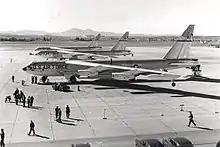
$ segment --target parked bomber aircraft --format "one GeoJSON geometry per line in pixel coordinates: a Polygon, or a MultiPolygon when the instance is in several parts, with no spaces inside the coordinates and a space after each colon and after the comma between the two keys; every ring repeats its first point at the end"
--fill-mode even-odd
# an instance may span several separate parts
{"type": "MultiPolygon", "coordinates": [[[[65,76],[66,79],[74,83],[78,78],[97,78],[101,79],[106,78],[112,78],[118,80],[135,80],[136,77],[140,75],[146,75],[150,79],[167,78],[172,81],[181,76],[167,72],[167,70],[179,68],[191,68],[194,72],[198,72],[200,66],[198,63],[198,59],[193,59],[189,58],[189,51],[192,41],[194,29],[194,25],[189,25],[187,29],[183,33],[179,39],[175,43],[164,57],[163,59],[149,60],[142,60],[138,59],[134,60],[109,60],[111,61],[105,60],[79,61],[80,60],[59,61],[55,61],[33,62],[22,69],[31,74],[43,76],[42,80],[47,78],[47,76],[65,76]]],[[[175,86],[175,83],[173,81],[172,86],[175,86]]]]}
{"type": "Polygon", "coordinates": [[[53,48],[53,50],[44,50],[40,51],[34,55],[41,56],[48,58],[67,59],[90,59],[101,58],[105,59],[106,58],[119,56],[124,55],[133,55],[130,50],[126,50],[126,46],[129,33],[130,32],[126,32],[117,42],[113,47],[111,50],[100,49],[78,50],[76,51],[68,49],[58,48],[53,48]]]}
{"type": "Polygon", "coordinates": [[[84,49],[82,50],[89,49],[87,50],[98,48],[102,48],[99,43],[99,42],[101,35],[102,34],[98,34],[91,43],[87,46],[64,46],[58,47],[42,46],[38,47],[34,50],[37,51],[52,50],[57,50],[61,48],[66,49],[80,50],[84,49]]]}

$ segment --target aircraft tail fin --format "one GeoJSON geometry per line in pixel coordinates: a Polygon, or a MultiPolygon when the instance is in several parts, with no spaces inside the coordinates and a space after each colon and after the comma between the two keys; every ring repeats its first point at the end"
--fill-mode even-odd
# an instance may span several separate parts
{"type": "Polygon", "coordinates": [[[180,37],[175,43],[172,47],[164,57],[164,59],[179,59],[188,58],[189,56],[189,52],[191,45],[191,44],[193,40],[194,26],[196,25],[189,25],[188,27],[183,33],[180,37]]]}
{"type": "Polygon", "coordinates": [[[99,42],[101,35],[102,34],[98,34],[95,38],[88,46],[89,47],[98,47],[96,48],[100,47],[100,43],[99,42]]]}
{"type": "Polygon", "coordinates": [[[125,50],[126,48],[128,38],[129,32],[125,32],[125,33],[117,42],[113,47],[112,50],[125,50]]]}

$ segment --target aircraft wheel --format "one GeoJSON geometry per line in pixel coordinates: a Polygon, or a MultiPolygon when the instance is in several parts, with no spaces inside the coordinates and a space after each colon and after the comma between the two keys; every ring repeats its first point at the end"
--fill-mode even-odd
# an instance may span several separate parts
{"type": "Polygon", "coordinates": [[[134,56],[134,54],[130,54],[133,56],[134,56]]]}
{"type": "Polygon", "coordinates": [[[174,87],[176,86],[176,83],[174,82],[173,81],[171,85],[174,87]]]}
{"type": "Polygon", "coordinates": [[[43,83],[45,83],[48,77],[46,76],[42,76],[41,80],[42,80],[43,83]]]}
{"type": "Polygon", "coordinates": [[[73,83],[75,83],[77,80],[75,76],[71,76],[70,78],[70,82],[73,83]]]}

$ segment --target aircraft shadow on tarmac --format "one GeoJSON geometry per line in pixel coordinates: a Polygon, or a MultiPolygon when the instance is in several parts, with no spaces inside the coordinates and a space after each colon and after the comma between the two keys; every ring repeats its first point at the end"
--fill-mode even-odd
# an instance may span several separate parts
{"type": "MultiPolygon", "coordinates": [[[[192,96],[196,97],[213,99],[220,100],[220,96],[215,95],[205,94],[193,92],[189,92],[187,91],[170,88],[156,87],[151,87],[153,86],[135,84],[135,83],[152,82],[170,82],[170,80],[139,80],[132,82],[121,81],[111,80],[98,80],[94,81],[83,81],[74,83],[70,83],[66,82],[64,83],[71,85],[80,85],[91,84],[101,86],[107,86],[105,87],[99,88],[101,87],[95,88],[96,90],[113,89],[117,88],[117,89],[121,88],[122,89],[141,90],[144,90],[144,92],[129,92],[132,94],[147,94],[162,93],[177,94],[177,96],[171,96],[174,97],[192,97],[192,96]]],[[[179,79],[174,81],[177,82],[192,81],[205,82],[209,82],[220,83],[220,79],[216,79],[204,77],[200,76],[201,77],[193,77],[186,79],[179,79]]],[[[49,82],[51,83],[47,83],[47,85],[50,85],[54,83],[49,82]]]]}
{"type": "Polygon", "coordinates": [[[144,90],[144,92],[131,92],[129,93],[136,94],[146,94],[159,93],[163,93],[176,94],[179,96],[172,96],[175,97],[192,97],[206,98],[220,100],[220,96],[215,95],[205,94],[194,92],[192,92],[181,90],[171,88],[155,87],[150,86],[146,85],[141,85],[133,83],[120,81],[113,81],[109,82],[98,80],[100,81],[94,81],[89,83],[92,84],[102,86],[107,86],[119,88],[125,89],[138,90],[144,90]]]}

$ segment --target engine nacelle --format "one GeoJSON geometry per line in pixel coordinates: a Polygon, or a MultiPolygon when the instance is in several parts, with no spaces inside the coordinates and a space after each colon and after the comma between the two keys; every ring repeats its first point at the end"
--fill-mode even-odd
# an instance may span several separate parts
{"type": "Polygon", "coordinates": [[[81,77],[94,77],[98,75],[98,72],[97,71],[87,70],[78,70],[78,75],[81,77]]]}
{"type": "Polygon", "coordinates": [[[122,73],[112,73],[112,77],[113,79],[126,81],[133,80],[135,79],[135,75],[122,73]]]}
{"type": "MultiPolygon", "coordinates": [[[[66,59],[69,59],[74,57],[70,54],[62,54],[62,57],[66,59]]],[[[78,57],[74,58],[77,59],[77,58],[78,57]]]]}

